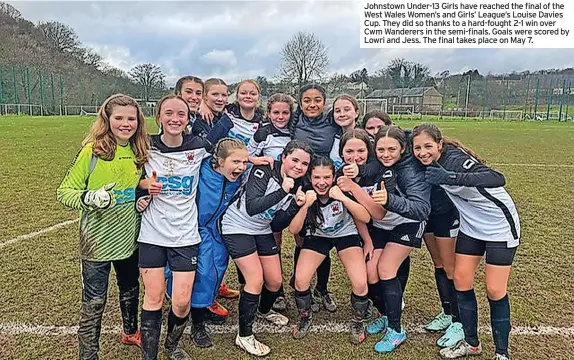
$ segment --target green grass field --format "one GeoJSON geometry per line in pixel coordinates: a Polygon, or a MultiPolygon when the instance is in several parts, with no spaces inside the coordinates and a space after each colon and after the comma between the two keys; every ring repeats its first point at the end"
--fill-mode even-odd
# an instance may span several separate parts
{"type": "MultiPolygon", "coordinates": [[[[0,303],[4,305],[0,318],[0,359],[77,359],[77,341],[72,328],[77,325],[81,296],[77,222],[33,237],[14,239],[78,217],[75,212],[65,208],[56,202],[56,189],[75,155],[93,119],[89,117],[0,117],[0,180],[4,187],[0,194],[0,216],[3,220],[0,233],[0,303]]],[[[574,262],[574,231],[572,207],[574,200],[574,158],[571,154],[571,142],[574,137],[574,123],[473,121],[436,121],[446,135],[457,138],[479,153],[494,167],[506,174],[508,191],[516,202],[521,219],[523,237],[509,285],[513,327],[524,330],[528,327],[550,329],[548,333],[529,331],[511,336],[511,351],[515,359],[570,359],[570,345],[574,339],[574,262]]],[[[414,252],[403,320],[409,329],[413,329],[406,344],[391,356],[377,356],[372,347],[379,338],[369,337],[364,344],[353,346],[347,340],[347,334],[334,331],[336,324],[344,324],[350,316],[350,287],[341,264],[335,259],[329,286],[339,306],[335,314],[319,313],[315,325],[327,324],[324,330],[299,341],[293,340],[289,332],[276,333],[262,332],[257,336],[273,348],[269,359],[334,359],[367,358],[437,359],[438,348],[433,343],[440,336],[417,331],[417,327],[427,322],[438,313],[440,307],[430,257],[424,247],[414,252]]],[[[138,348],[122,346],[119,339],[120,318],[116,287],[112,278],[101,344],[101,359],[140,359],[138,348]]],[[[219,326],[212,335],[216,347],[206,350],[195,349],[186,335],[182,341],[194,358],[247,359],[234,345],[234,334],[219,326]]],[[[489,315],[481,268],[476,281],[480,325],[488,329],[489,315]]],[[[290,275],[293,241],[288,236],[284,241],[285,280],[290,275]]],[[[237,300],[222,300],[232,313],[225,326],[237,325],[237,300]]],[[[492,358],[493,348],[491,336],[483,331],[484,358],[492,358]]],[[[293,321],[297,320],[291,289],[287,287],[290,304],[286,314],[293,321]]],[[[238,287],[233,265],[226,278],[233,287],[238,287]]],[[[400,121],[401,126],[410,127],[421,121],[400,121]]],[[[149,130],[155,132],[155,124],[149,120],[149,130]]]]}

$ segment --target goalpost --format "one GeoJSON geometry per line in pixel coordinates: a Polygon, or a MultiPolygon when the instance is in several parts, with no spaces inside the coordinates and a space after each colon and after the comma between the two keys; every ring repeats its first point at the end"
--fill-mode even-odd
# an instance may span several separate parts
{"type": "Polygon", "coordinates": [[[377,98],[370,98],[366,99],[357,99],[359,106],[363,108],[359,110],[361,110],[363,115],[370,111],[375,110],[380,110],[386,112],[384,113],[388,113],[388,106],[387,99],[377,98]]]}
{"type": "Polygon", "coordinates": [[[98,111],[99,106],[91,106],[81,105],[79,106],[75,105],[71,105],[69,106],[65,106],[64,109],[64,115],[67,116],[73,116],[92,115],[96,115],[98,111]]]}
{"type": "MultiPolygon", "coordinates": [[[[359,106],[359,110],[363,116],[368,112],[374,110],[381,110],[388,114],[387,99],[377,98],[367,98],[369,99],[361,98],[356,99],[359,106]]],[[[325,102],[326,107],[332,107],[334,102],[335,98],[328,98],[325,102]]]]}
{"type": "Polygon", "coordinates": [[[392,114],[403,114],[414,115],[415,113],[415,105],[397,104],[396,104],[392,106],[392,114]]]}
{"type": "Polygon", "coordinates": [[[43,116],[45,113],[44,109],[42,105],[34,104],[0,104],[0,115],[20,115],[39,116],[43,116]]]}
{"type": "Polygon", "coordinates": [[[97,112],[87,112],[86,110],[82,109],[80,111],[80,115],[83,116],[96,116],[97,114],[97,112]]]}
{"type": "Polygon", "coordinates": [[[490,113],[490,118],[493,119],[505,119],[518,120],[522,120],[523,118],[523,111],[521,110],[491,110],[490,113]]]}

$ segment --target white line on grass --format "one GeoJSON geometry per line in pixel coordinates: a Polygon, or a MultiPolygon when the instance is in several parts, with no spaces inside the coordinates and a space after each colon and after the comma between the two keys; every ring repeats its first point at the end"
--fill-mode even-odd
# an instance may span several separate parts
{"type": "MultiPolygon", "coordinates": [[[[32,325],[13,323],[0,324],[0,334],[11,335],[21,335],[25,334],[43,336],[68,336],[77,334],[78,326],[60,326],[32,325]]],[[[543,335],[567,337],[574,337],[574,327],[561,327],[545,326],[533,327],[517,326],[512,328],[511,334],[515,335],[530,336],[538,336],[543,335]]],[[[313,325],[310,332],[315,333],[348,333],[348,323],[342,322],[327,322],[323,324],[313,325]]],[[[276,334],[291,333],[294,326],[277,327],[277,326],[256,322],[254,328],[254,333],[269,333],[276,334]]],[[[235,334],[238,330],[238,325],[209,325],[208,327],[211,333],[218,334],[235,334]]],[[[422,325],[412,325],[407,327],[407,332],[417,334],[424,334],[428,333],[422,325]]],[[[102,334],[120,334],[121,330],[120,326],[102,327],[102,334]]],[[[481,326],[478,330],[482,333],[487,334],[491,334],[491,328],[487,326],[481,326]]],[[[190,333],[190,327],[185,332],[190,333]]]]}
{"type": "Polygon", "coordinates": [[[22,240],[26,240],[43,234],[69,225],[75,223],[80,219],[73,219],[75,220],[70,220],[56,224],[46,228],[27,234],[21,235],[15,238],[9,240],[0,244],[0,248],[7,246],[22,240]]]}

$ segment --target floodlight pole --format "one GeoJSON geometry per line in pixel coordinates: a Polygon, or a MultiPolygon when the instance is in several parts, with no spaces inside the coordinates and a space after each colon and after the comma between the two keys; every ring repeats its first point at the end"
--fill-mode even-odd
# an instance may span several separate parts
{"type": "Polygon", "coordinates": [[[466,103],[465,106],[465,118],[468,117],[468,106],[469,98],[470,86],[471,78],[470,74],[466,76],[468,76],[467,83],[466,103]]]}
{"type": "Polygon", "coordinates": [[[562,114],[564,98],[565,89],[566,83],[566,79],[564,78],[563,80],[562,91],[560,99],[559,113],[559,117],[558,118],[560,122],[562,119],[562,114]]]}

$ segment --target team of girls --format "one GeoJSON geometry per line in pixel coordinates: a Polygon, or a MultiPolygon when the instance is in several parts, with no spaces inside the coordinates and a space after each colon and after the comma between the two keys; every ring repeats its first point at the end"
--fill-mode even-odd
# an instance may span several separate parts
{"type": "Polygon", "coordinates": [[[309,331],[318,297],[328,311],[336,307],[326,286],[330,273],[330,251],[334,246],[351,282],[351,342],[360,344],[367,334],[384,334],[374,349],[379,352],[391,352],[407,340],[401,319],[404,285],[400,273],[412,250],[421,247],[423,237],[433,260],[442,312],[425,327],[430,331],[446,331],[437,342],[445,359],[480,354],[481,348],[477,335],[477,308],[473,285],[477,265],[486,253],[486,281],[497,359],[507,359],[510,311],[506,290],[511,267],[520,236],[519,219],[513,201],[505,190],[505,176],[487,167],[481,158],[457,142],[443,137],[436,125],[423,124],[406,133],[381,111],[366,113],[358,129],[359,107],[353,96],[339,96],[327,111],[325,90],[317,85],[302,87],[297,107],[291,97],[280,93],[269,98],[265,119],[258,109],[260,90],[255,82],[248,80],[238,84],[235,104],[227,104],[227,85],[221,80],[186,77],[177,82],[176,93],[161,100],[157,108],[158,135],[147,136],[139,104],[127,96],[114,95],[105,102],[91,131],[58,190],[58,201],[80,211],[83,294],[79,333],[81,359],[98,358],[101,318],[107,298],[107,279],[112,263],[116,270],[123,324],[121,342],[141,346],[144,359],[157,359],[162,322],[161,310],[166,292],[171,300],[164,351],[170,359],[189,359],[178,343],[191,316],[193,342],[202,348],[213,345],[204,325],[211,320],[208,310],[217,302],[229,255],[245,279],[239,298],[239,331],[234,342],[248,353],[262,357],[271,350],[252,335],[255,317],[283,327],[290,320],[275,310],[286,309],[276,300],[284,297],[280,254],[282,230],[288,228],[296,240],[295,263],[291,282],[300,316],[293,335],[298,340],[309,331]],[[140,333],[137,324],[139,274],[145,287],[140,333]],[[379,315],[366,325],[366,316],[372,303],[379,315]],[[310,288],[313,274],[318,274],[315,295],[310,288]],[[120,232],[115,224],[119,217],[123,226],[120,232]]]}
{"type": "MultiPolygon", "coordinates": [[[[190,109],[190,117],[188,127],[189,131],[191,132],[196,121],[199,117],[200,121],[195,128],[196,134],[206,136],[210,131],[212,127],[212,122],[214,117],[218,120],[223,117],[222,110],[227,102],[227,94],[228,90],[227,86],[223,80],[216,78],[207,79],[205,83],[200,78],[193,76],[185,76],[178,80],[175,87],[175,94],[180,96],[187,102],[190,109]],[[200,105],[208,109],[204,112],[211,122],[204,124],[199,113],[200,105]]],[[[229,315],[229,311],[216,300],[207,308],[211,311],[206,314],[209,322],[216,323],[221,323],[225,321],[225,317],[229,315]]],[[[218,295],[225,298],[237,298],[239,295],[239,291],[231,289],[222,281],[218,295]]],[[[226,115],[222,122],[227,122],[231,128],[234,125],[226,115]]],[[[166,270],[166,277],[171,280],[171,274],[168,267],[166,270]]]]}

